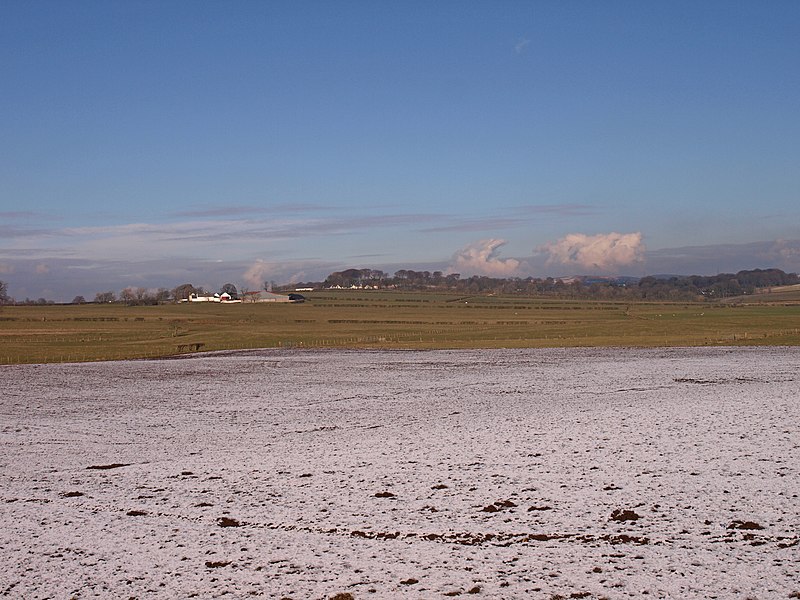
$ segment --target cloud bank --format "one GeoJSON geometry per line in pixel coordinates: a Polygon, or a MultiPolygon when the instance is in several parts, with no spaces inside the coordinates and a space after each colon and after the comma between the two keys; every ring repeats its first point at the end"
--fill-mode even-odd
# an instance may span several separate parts
{"type": "Polygon", "coordinates": [[[256,290],[265,289],[267,281],[275,281],[279,283],[291,283],[300,281],[308,275],[306,267],[310,266],[318,270],[320,265],[313,263],[302,263],[302,261],[274,262],[266,261],[262,259],[256,259],[245,271],[242,276],[247,285],[252,289],[256,290]]]}
{"type": "Polygon", "coordinates": [[[588,235],[580,233],[569,234],[555,242],[546,244],[538,248],[539,252],[547,256],[546,265],[556,265],[574,266],[590,269],[608,271],[644,262],[644,258],[646,249],[642,241],[642,236],[641,232],[621,234],[613,232],[606,234],[588,235]]]}
{"type": "Polygon", "coordinates": [[[243,275],[245,282],[252,288],[257,289],[261,289],[266,279],[269,279],[275,269],[273,264],[259,259],[247,268],[247,269],[243,275]]]}
{"type": "Polygon", "coordinates": [[[513,275],[520,267],[520,261],[512,258],[502,259],[498,257],[498,250],[507,243],[503,239],[485,239],[470,244],[456,252],[453,256],[449,271],[454,272],[459,272],[470,275],[475,274],[499,277],[507,277],[513,275]]]}

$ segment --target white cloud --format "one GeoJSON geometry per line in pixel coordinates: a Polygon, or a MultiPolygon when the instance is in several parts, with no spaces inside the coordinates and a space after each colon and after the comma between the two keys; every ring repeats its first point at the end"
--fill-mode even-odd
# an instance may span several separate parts
{"type": "Polygon", "coordinates": [[[477,274],[500,277],[512,276],[520,266],[520,261],[512,258],[502,259],[498,257],[498,249],[505,245],[507,241],[500,239],[488,239],[475,242],[457,251],[453,256],[449,271],[467,274],[477,274]]]}
{"type": "Polygon", "coordinates": [[[523,38],[516,42],[514,47],[516,54],[522,54],[525,50],[530,44],[530,40],[523,38]]]}
{"type": "Polygon", "coordinates": [[[270,274],[273,273],[278,265],[258,259],[247,269],[243,275],[246,282],[252,287],[256,289],[262,289],[265,281],[270,278],[270,274]]]}
{"type": "Polygon", "coordinates": [[[190,220],[177,222],[151,223],[145,222],[32,230],[0,226],[0,261],[13,255],[43,262],[55,257],[77,260],[93,260],[97,257],[126,261],[133,257],[137,260],[158,260],[165,257],[180,258],[221,258],[231,260],[246,256],[256,256],[267,247],[271,255],[285,255],[292,248],[287,239],[294,243],[302,239],[333,239],[346,235],[360,235],[380,229],[397,229],[444,219],[443,215],[419,214],[390,214],[368,215],[283,218],[190,220]]]}
{"type": "Polygon", "coordinates": [[[333,269],[334,264],[311,260],[296,260],[273,262],[258,259],[245,270],[242,276],[246,284],[252,289],[263,289],[265,282],[270,281],[275,281],[279,283],[291,283],[316,278],[324,278],[328,273],[322,274],[323,269],[333,269]]]}
{"type": "Polygon", "coordinates": [[[778,255],[783,262],[784,265],[793,265],[792,268],[800,262],[800,245],[797,240],[788,240],[778,239],[771,250],[778,255]]]}
{"type": "Polygon", "coordinates": [[[569,234],[553,243],[543,245],[537,250],[547,255],[547,265],[558,264],[607,271],[619,267],[644,262],[645,247],[642,241],[642,234],[638,232],[623,234],[613,232],[606,234],[589,235],[578,233],[569,234]]]}

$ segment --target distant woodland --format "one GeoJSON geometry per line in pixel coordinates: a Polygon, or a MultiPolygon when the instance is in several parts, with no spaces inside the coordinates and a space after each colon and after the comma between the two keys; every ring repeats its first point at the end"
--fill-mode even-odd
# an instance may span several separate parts
{"type": "MultiPolygon", "coordinates": [[[[641,278],[628,277],[516,278],[496,278],[478,275],[465,278],[456,273],[446,274],[440,271],[418,271],[402,269],[391,275],[380,270],[367,268],[359,269],[352,268],[331,273],[323,282],[304,282],[274,287],[275,291],[293,291],[299,288],[318,290],[335,288],[390,289],[412,291],[436,291],[464,294],[490,294],[548,296],[563,299],[690,301],[709,301],[750,294],[765,288],[799,284],[800,278],[797,273],[787,273],[779,269],[742,270],[736,273],[723,273],[711,276],[649,276],[641,278]]],[[[192,294],[213,293],[187,283],[171,289],[126,288],[117,293],[110,291],[97,293],[91,301],[78,295],[71,303],[119,303],[129,305],[152,305],[180,301],[192,294]]],[[[6,282],[0,281],[0,304],[54,304],[45,298],[18,301],[8,295],[6,282]]],[[[246,293],[246,289],[237,290],[235,285],[226,282],[218,293],[228,292],[234,298],[246,293]]],[[[265,282],[264,289],[274,288],[272,282],[265,282]]]]}
{"type": "Polygon", "coordinates": [[[478,275],[465,278],[456,273],[446,275],[439,271],[398,270],[393,276],[376,269],[349,269],[332,273],[323,282],[312,282],[296,284],[291,287],[322,288],[343,287],[396,289],[413,291],[436,290],[469,294],[510,294],[551,296],[570,299],[627,299],[693,301],[711,300],[754,293],[758,289],[797,284],[800,280],[796,273],[786,273],[779,269],[766,269],[744,270],[737,273],[723,273],[712,276],[649,276],[642,278],[625,277],[607,278],[599,277],[549,278],[496,278],[478,275]]]}

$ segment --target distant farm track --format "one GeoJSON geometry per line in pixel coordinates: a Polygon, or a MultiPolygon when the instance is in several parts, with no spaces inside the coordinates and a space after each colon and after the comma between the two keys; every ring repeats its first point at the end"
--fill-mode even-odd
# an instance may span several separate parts
{"type": "Polygon", "coordinates": [[[164,357],[193,352],[280,347],[401,349],[668,346],[740,345],[800,345],[800,306],[781,294],[755,295],[752,304],[607,302],[563,300],[514,296],[461,296],[436,293],[414,293],[363,290],[307,293],[308,302],[300,304],[174,305],[131,307],[120,305],[0,306],[0,364],[70,362],[164,357]]]}

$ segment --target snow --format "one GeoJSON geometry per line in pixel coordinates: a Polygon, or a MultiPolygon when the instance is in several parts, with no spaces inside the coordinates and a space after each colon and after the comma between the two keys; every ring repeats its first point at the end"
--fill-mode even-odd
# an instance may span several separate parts
{"type": "Polygon", "coordinates": [[[800,350],[793,348],[682,348],[425,351],[320,351],[268,350],[198,355],[176,360],[1,367],[0,371],[0,596],[15,598],[257,597],[306,599],[349,593],[355,598],[429,598],[457,596],[503,598],[787,598],[800,590],[800,402],[797,397],[800,350]]]}

